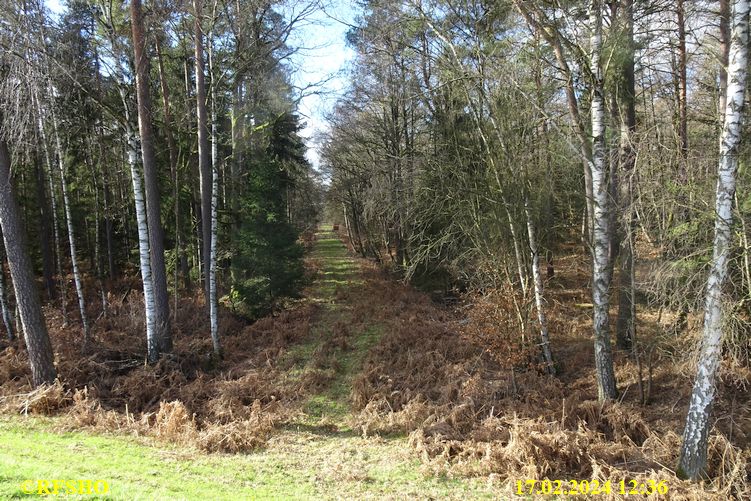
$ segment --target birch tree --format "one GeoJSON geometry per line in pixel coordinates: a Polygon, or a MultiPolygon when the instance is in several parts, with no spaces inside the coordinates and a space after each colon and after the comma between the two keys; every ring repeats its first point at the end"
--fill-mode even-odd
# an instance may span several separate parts
{"type": "Polygon", "coordinates": [[[222,353],[218,330],[218,308],[217,285],[217,244],[218,222],[219,174],[218,129],[217,104],[217,86],[219,80],[214,67],[213,33],[209,32],[208,44],[209,69],[211,77],[211,165],[212,177],[211,208],[210,222],[211,226],[211,236],[208,274],[209,292],[208,299],[209,303],[210,329],[214,355],[220,357],[222,353]]]}
{"type": "Polygon", "coordinates": [[[164,234],[161,221],[160,199],[152,123],[149,83],[149,63],[146,47],[141,0],[132,0],[130,6],[133,43],[135,59],[138,117],[144,178],[151,270],[154,298],[156,356],[173,350],[170,330],[169,299],[166,278],[166,268],[164,258],[164,234]]]}
{"type": "MultiPolygon", "coordinates": [[[[55,150],[57,155],[64,212],[67,227],[72,269],[84,337],[82,342],[85,348],[90,340],[90,330],[85,307],[85,300],[80,269],[79,267],[78,254],[75,237],[73,217],[71,209],[71,204],[66,176],[66,172],[65,153],[61,141],[57,115],[53,107],[50,114],[52,122],[55,150]]],[[[51,96],[54,95],[51,85],[47,86],[51,96]]]]}
{"type": "Polygon", "coordinates": [[[610,254],[609,250],[610,238],[610,213],[607,158],[605,148],[605,117],[603,72],[601,64],[603,4],[601,0],[593,0],[590,8],[591,52],[590,66],[592,82],[591,113],[592,129],[592,153],[591,170],[594,211],[592,249],[592,288],[594,344],[598,396],[600,400],[613,399],[617,397],[617,391],[611,351],[609,325],[610,254]]]}
{"type": "MultiPolygon", "coordinates": [[[[134,119],[121,67],[118,63],[115,67],[115,80],[124,115],[123,127],[126,159],[129,167],[131,184],[133,192],[138,246],[139,252],[139,265],[143,290],[147,353],[147,360],[151,363],[155,363],[160,355],[160,346],[157,336],[157,318],[154,293],[147,211],[142,172],[139,167],[138,142],[133,124],[134,119]]],[[[120,55],[117,46],[114,24],[111,11],[107,11],[108,19],[106,29],[115,59],[119,59],[120,55]]]]}
{"type": "Polygon", "coordinates": [[[695,479],[702,475],[706,465],[708,437],[711,426],[710,415],[716,391],[715,382],[722,355],[723,313],[724,304],[723,290],[728,274],[728,260],[732,244],[733,200],[735,195],[738,164],[738,151],[741,138],[747,74],[749,30],[749,12],[751,3],[747,0],[735,0],[732,5],[731,22],[731,32],[723,129],[720,140],[720,155],[716,193],[713,255],[706,289],[702,343],[697,373],[692,392],[684,431],[678,470],[680,476],[695,479]]]}

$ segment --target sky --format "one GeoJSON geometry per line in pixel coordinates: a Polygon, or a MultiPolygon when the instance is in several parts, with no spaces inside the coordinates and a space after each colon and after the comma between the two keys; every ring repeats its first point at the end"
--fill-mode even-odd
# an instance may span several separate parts
{"type": "MultiPolygon", "coordinates": [[[[320,162],[317,145],[315,138],[327,130],[325,116],[333,107],[337,99],[346,90],[347,82],[346,69],[354,57],[354,53],[346,44],[346,34],[357,14],[356,2],[345,0],[324,0],[323,8],[312,15],[295,30],[289,40],[290,45],[302,48],[292,58],[291,64],[294,69],[293,84],[300,89],[311,87],[305,92],[299,104],[298,111],[306,126],[300,134],[305,138],[309,148],[307,157],[316,169],[320,162]]],[[[63,0],[45,0],[47,7],[58,16],[63,10],[63,0]]],[[[305,0],[291,0],[285,14],[289,16],[295,13],[295,5],[308,2],[305,0]]]]}
{"type": "Polygon", "coordinates": [[[292,59],[296,71],[292,82],[299,87],[321,83],[316,89],[319,92],[302,97],[298,110],[307,125],[302,134],[306,139],[309,147],[308,158],[316,169],[319,164],[319,156],[315,139],[318,134],[327,131],[325,119],[326,112],[331,111],[336,101],[347,89],[347,67],[354,57],[354,51],[346,45],[346,34],[350,25],[354,24],[357,12],[353,2],[345,0],[329,0],[323,10],[319,11],[311,18],[311,22],[301,26],[292,37],[291,45],[304,48],[292,59]]]}

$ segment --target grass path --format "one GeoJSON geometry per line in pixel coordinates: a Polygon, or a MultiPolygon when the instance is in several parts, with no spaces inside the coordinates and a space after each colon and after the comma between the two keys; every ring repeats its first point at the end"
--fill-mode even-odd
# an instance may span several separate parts
{"type": "MultiPolygon", "coordinates": [[[[255,453],[231,455],[209,454],[134,437],[95,435],[83,432],[55,432],[55,418],[31,418],[0,416],[0,499],[25,498],[20,486],[26,479],[86,479],[107,481],[111,490],[105,497],[83,496],[79,499],[228,499],[499,499],[482,479],[450,479],[425,475],[404,437],[362,437],[348,426],[350,384],[369,348],[378,341],[382,328],[366,324],[360,330],[350,333],[346,346],[332,353],[337,362],[329,369],[327,383],[303,404],[301,417],[278,432],[266,448],[255,453]]],[[[313,353],[334,331],[337,323],[347,324],[352,314],[345,299],[339,300],[337,290],[358,286],[363,280],[360,261],[348,255],[344,246],[332,231],[320,231],[311,257],[319,262],[320,273],[308,291],[307,298],[321,305],[310,339],[289,351],[290,369],[284,377],[295,378],[310,368],[313,353]]]]}

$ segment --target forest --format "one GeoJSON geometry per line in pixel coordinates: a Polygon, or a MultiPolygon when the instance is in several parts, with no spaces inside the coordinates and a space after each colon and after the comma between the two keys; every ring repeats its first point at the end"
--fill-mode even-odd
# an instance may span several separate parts
{"type": "Polygon", "coordinates": [[[746,99],[751,1],[737,0],[0,0],[0,461],[0,499],[59,496],[81,499],[751,499],[751,181],[746,99]]]}

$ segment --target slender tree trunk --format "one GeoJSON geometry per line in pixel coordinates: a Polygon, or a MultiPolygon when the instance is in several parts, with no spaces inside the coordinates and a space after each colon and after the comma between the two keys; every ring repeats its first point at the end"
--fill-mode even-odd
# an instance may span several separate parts
{"type": "Polygon", "coordinates": [[[703,337],[697,373],[687,414],[678,470],[680,476],[695,479],[702,475],[706,465],[708,436],[712,424],[710,416],[715,393],[715,377],[721,361],[723,327],[723,301],[722,290],[727,278],[728,261],[733,238],[732,229],[733,216],[732,205],[736,187],[739,145],[741,140],[743,112],[745,97],[748,59],[749,23],[750,4],[748,0],[734,0],[731,17],[732,31],[729,58],[726,106],[723,129],[721,137],[716,198],[716,212],[713,257],[707,284],[704,317],[703,337]]]}
{"type": "Polygon", "coordinates": [[[175,246],[174,250],[175,258],[174,283],[174,320],[177,321],[177,317],[179,294],[179,274],[181,255],[181,238],[180,211],[178,177],[178,150],[172,129],[173,123],[170,105],[170,94],[167,80],[165,75],[161,47],[159,37],[157,37],[155,43],[162,100],[164,110],[165,130],[167,141],[169,155],[170,169],[173,186],[175,229],[175,246]]]}
{"type": "Polygon", "coordinates": [[[172,351],[172,342],[170,328],[169,302],[164,255],[164,234],[161,222],[160,195],[152,126],[151,103],[149,88],[149,62],[145,44],[144,27],[140,0],[132,0],[130,5],[131,9],[131,20],[135,60],[138,109],[138,118],[143,166],[151,261],[151,272],[153,280],[156,330],[154,334],[160,355],[172,351]]]}
{"type": "Polygon", "coordinates": [[[138,235],[140,266],[143,288],[146,325],[147,351],[147,358],[150,364],[157,362],[161,354],[160,345],[156,335],[157,325],[157,320],[151,264],[151,257],[146,205],[141,174],[138,169],[137,152],[137,144],[135,135],[130,124],[130,120],[126,110],[126,133],[128,144],[128,161],[130,168],[134,195],[138,235]]]}
{"type": "Polygon", "coordinates": [[[63,198],[63,206],[66,219],[73,275],[78,301],[79,311],[81,318],[84,337],[82,342],[85,349],[90,341],[90,330],[85,308],[85,301],[76,245],[72,213],[66,177],[65,158],[59,131],[55,109],[51,109],[51,115],[56,152],[58,159],[58,167],[63,198]]]}
{"type": "Polygon", "coordinates": [[[525,199],[525,213],[531,260],[535,299],[535,303],[540,331],[542,353],[544,358],[548,374],[554,375],[556,372],[553,358],[550,346],[549,336],[545,311],[544,289],[543,282],[540,270],[540,264],[539,253],[534,223],[528,201],[525,199]]]}
{"type": "MultiPolygon", "coordinates": [[[[41,133],[41,139],[44,151],[47,175],[47,182],[49,187],[52,212],[52,220],[53,236],[55,251],[56,269],[58,278],[61,310],[64,326],[68,324],[67,309],[67,295],[66,280],[62,264],[62,257],[60,227],[58,220],[58,213],[57,194],[55,186],[54,171],[48,144],[43,125],[42,120],[38,118],[38,126],[41,133]]],[[[39,117],[41,117],[41,110],[38,110],[39,117]]]]}
{"type": "MultiPolygon", "coordinates": [[[[192,295],[192,285],[188,260],[189,247],[192,251],[194,215],[192,211],[193,198],[192,181],[189,185],[191,189],[191,200],[187,210],[187,217],[189,228],[187,235],[182,241],[181,256],[181,265],[185,289],[188,295],[192,295]]],[[[193,110],[190,100],[192,88],[189,75],[190,67],[188,54],[186,52],[183,64],[185,98],[185,117],[189,125],[192,121],[192,115],[191,110],[193,110]]],[[[192,153],[183,155],[184,162],[182,165],[185,170],[189,170],[192,159],[192,153]]],[[[198,268],[200,281],[200,265],[198,268]]],[[[190,252],[191,257],[194,255],[190,252]]]]}
{"type": "Polygon", "coordinates": [[[197,117],[200,187],[202,229],[201,233],[203,253],[204,289],[207,300],[210,296],[208,275],[210,271],[211,235],[211,216],[212,178],[206,104],[206,94],[204,68],[204,60],[202,18],[202,0],[194,0],[195,20],[195,58],[197,117]]]}
{"type": "Polygon", "coordinates": [[[609,261],[610,224],[606,157],[605,146],[605,116],[603,74],[600,61],[602,46],[602,0],[593,0],[591,5],[590,24],[592,30],[590,66],[593,80],[591,107],[592,131],[592,184],[594,207],[593,236],[592,254],[593,258],[593,280],[592,285],[594,337],[594,344],[598,397],[601,401],[618,397],[610,343],[609,320],[609,294],[610,284],[609,261]]]}
{"type": "Polygon", "coordinates": [[[211,168],[212,174],[211,211],[210,219],[211,227],[209,261],[209,293],[208,297],[209,303],[210,327],[214,356],[221,357],[222,352],[218,329],[217,267],[218,200],[219,196],[219,160],[217,127],[218,121],[216,106],[218,79],[214,71],[213,58],[213,37],[211,32],[208,38],[208,46],[209,70],[211,77],[211,155],[212,163],[211,168]]]}
{"type": "Polygon", "coordinates": [[[621,87],[618,98],[618,113],[620,120],[620,134],[619,163],[622,170],[619,199],[620,205],[618,210],[623,228],[619,255],[620,259],[618,297],[618,314],[616,324],[616,337],[618,346],[628,348],[635,338],[635,320],[633,316],[635,309],[632,271],[634,256],[633,242],[636,225],[635,213],[632,206],[636,155],[634,144],[634,135],[636,131],[633,24],[633,0],[624,0],[622,15],[625,23],[626,53],[621,71],[622,75],[621,87]]]}
{"type": "Polygon", "coordinates": [[[122,79],[122,75],[118,74],[119,92],[125,115],[125,131],[127,161],[129,165],[133,190],[137,225],[140,269],[142,278],[145,314],[147,349],[147,362],[152,363],[157,362],[161,354],[159,341],[157,337],[157,319],[151,263],[150,243],[146,203],[144,193],[142,175],[138,168],[138,145],[132,122],[132,114],[122,79]]]}
{"type": "Polygon", "coordinates": [[[506,214],[513,245],[514,252],[517,271],[521,292],[526,301],[527,293],[527,282],[524,262],[521,250],[520,240],[516,230],[516,226],[514,222],[508,207],[504,200],[504,206],[506,214]]]}
{"type": "Polygon", "coordinates": [[[53,353],[26,244],[26,240],[20,216],[19,209],[11,177],[11,158],[5,139],[0,139],[0,219],[9,267],[15,291],[18,312],[21,320],[32,373],[32,382],[34,386],[53,382],[57,376],[54,361],[53,353]]]}
{"type": "Polygon", "coordinates": [[[720,62],[719,77],[719,122],[721,128],[724,121],[724,116],[727,98],[727,87],[728,77],[727,68],[729,60],[730,36],[730,0],[720,0],[720,51],[719,58],[720,62]]]}
{"type": "Polygon", "coordinates": [[[566,59],[560,37],[549,27],[544,25],[533,16],[534,7],[532,2],[525,2],[521,0],[513,0],[516,7],[528,23],[535,28],[553,48],[559,70],[565,80],[564,90],[566,95],[568,110],[579,142],[585,182],[586,205],[585,222],[585,246],[589,248],[592,244],[595,206],[593,190],[593,176],[591,163],[593,156],[592,145],[586,130],[585,123],[581,116],[574,79],[574,75],[566,59]]]}

